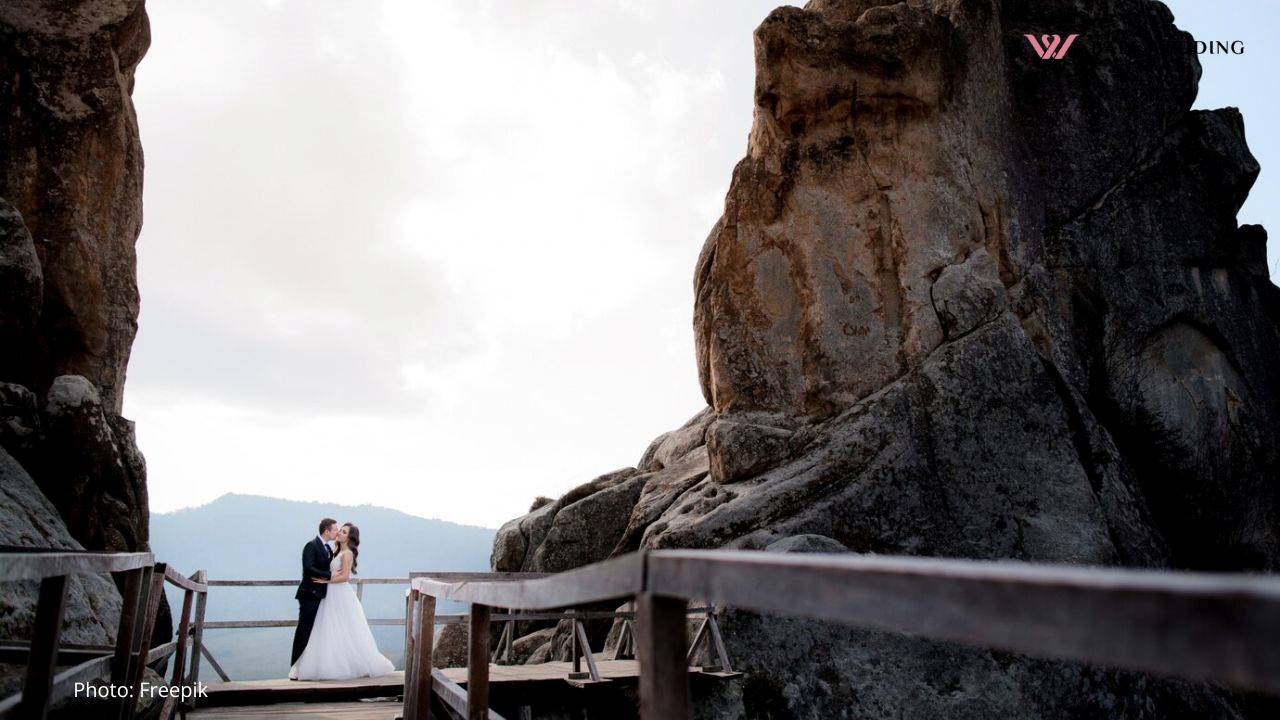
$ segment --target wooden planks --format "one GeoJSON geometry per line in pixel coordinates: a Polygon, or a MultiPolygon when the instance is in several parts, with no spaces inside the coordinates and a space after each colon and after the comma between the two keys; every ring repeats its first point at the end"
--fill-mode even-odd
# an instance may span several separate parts
{"type": "Polygon", "coordinates": [[[198,701],[199,707],[212,707],[273,704],[304,701],[317,702],[344,702],[367,698],[387,698],[400,696],[403,692],[404,672],[397,671],[383,676],[337,681],[294,681],[279,679],[210,683],[205,686],[207,695],[198,701]]]}
{"type": "Polygon", "coordinates": [[[305,720],[390,720],[401,712],[401,703],[394,701],[355,701],[335,703],[285,703],[267,706],[201,708],[187,713],[188,717],[204,720],[289,720],[296,717],[305,720]]]}
{"type": "MultiPolygon", "coordinates": [[[[489,669],[489,685],[534,682],[565,681],[573,667],[571,661],[554,661],[530,665],[491,665],[489,669]]],[[[596,665],[602,680],[636,678],[639,673],[639,663],[635,660],[599,660],[596,665]]],[[[446,668],[440,671],[453,681],[463,685],[467,682],[466,668],[446,668]]]]}
{"type": "MultiPolygon", "coordinates": [[[[397,671],[383,676],[336,681],[292,681],[283,679],[252,680],[211,683],[206,686],[210,697],[231,695],[237,693],[270,691],[282,698],[291,695],[304,696],[315,693],[322,694],[347,689],[365,689],[398,693],[403,686],[404,672],[397,671]]],[[[564,681],[573,666],[569,661],[557,661],[530,665],[489,665],[489,684],[564,681]]],[[[596,663],[602,679],[620,679],[637,677],[640,667],[636,660],[600,660],[596,663]]],[[[464,686],[467,682],[467,667],[457,667],[440,670],[451,681],[464,686]]]]}
{"type": "MultiPolygon", "coordinates": [[[[293,587],[298,585],[299,579],[272,579],[250,580],[225,579],[223,580],[206,580],[204,584],[210,587],[293,587]]],[[[409,577],[389,578],[362,578],[356,577],[350,582],[360,585],[407,585],[411,582],[409,577]]]]}

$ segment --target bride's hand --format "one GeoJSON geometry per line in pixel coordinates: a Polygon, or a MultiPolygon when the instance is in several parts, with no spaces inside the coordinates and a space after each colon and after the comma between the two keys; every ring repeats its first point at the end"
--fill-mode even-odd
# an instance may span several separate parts
{"type": "Polygon", "coordinates": [[[327,584],[328,580],[323,579],[319,578],[312,578],[312,582],[323,584],[327,584]]]}

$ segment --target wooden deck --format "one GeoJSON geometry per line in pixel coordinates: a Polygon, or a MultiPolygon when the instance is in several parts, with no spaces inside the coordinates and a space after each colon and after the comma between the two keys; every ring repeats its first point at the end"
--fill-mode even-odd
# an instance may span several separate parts
{"type": "MultiPolygon", "coordinates": [[[[398,671],[384,676],[337,681],[294,681],[279,679],[210,683],[207,687],[208,697],[198,703],[204,708],[325,700],[344,701],[366,698],[388,698],[401,694],[403,686],[403,672],[398,671]]],[[[569,680],[568,675],[572,670],[572,663],[564,661],[525,665],[490,665],[490,685],[559,682],[574,686],[589,685],[589,681],[569,680]]],[[[639,666],[637,660],[599,660],[596,664],[603,682],[638,678],[639,666]]],[[[467,668],[449,668],[442,671],[451,680],[465,687],[467,680],[467,668]]]]}
{"type": "Polygon", "coordinates": [[[195,717],[204,720],[285,720],[291,718],[303,718],[307,720],[390,720],[401,713],[402,707],[400,701],[352,701],[354,702],[314,703],[291,702],[274,705],[203,708],[187,713],[189,717],[195,717]]]}

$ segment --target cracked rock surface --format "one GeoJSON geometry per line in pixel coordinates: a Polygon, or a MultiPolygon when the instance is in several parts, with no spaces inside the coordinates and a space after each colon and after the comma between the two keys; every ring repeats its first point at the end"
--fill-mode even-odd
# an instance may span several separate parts
{"type": "MultiPolygon", "coordinates": [[[[1191,111],[1200,71],[1193,44],[1161,3],[1146,0],[816,0],[772,12],[757,29],[754,121],[745,156],[734,169],[723,215],[706,240],[694,273],[696,360],[707,410],[654,442],[625,480],[598,480],[501,528],[493,563],[498,570],[542,570],[550,556],[585,561],[644,548],[725,547],[787,552],[859,552],[1221,570],[1276,570],[1280,565],[1276,496],[1280,458],[1280,294],[1267,276],[1263,228],[1237,225],[1236,215],[1258,173],[1238,110],[1191,111]],[[1067,31],[1080,34],[1064,60],[1040,60],[1022,35],[1067,31]],[[592,524],[573,520],[580,509],[608,503],[592,524]]],[[[1249,718],[1274,716],[1275,703],[1207,687],[728,609],[723,628],[735,666],[748,674],[740,687],[699,697],[698,715],[709,718],[1249,718]]],[[[598,643],[610,628],[590,627],[598,643]]]]}
{"type": "MultiPolygon", "coordinates": [[[[148,509],[144,461],[136,445],[132,423],[121,416],[124,380],[139,309],[134,246],[142,223],[142,153],[132,98],[134,73],[151,40],[143,0],[7,0],[0,4],[0,494],[5,499],[0,544],[127,551],[148,549],[148,509]]],[[[112,583],[97,577],[72,580],[65,638],[71,642],[106,643],[119,615],[119,598],[112,583]]],[[[0,634],[8,638],[22,637],[29,622],[30,587],[0,587],[0,634]]],[[[168,633],[167,605],[162,605],[157,637],[168,633]]]]}

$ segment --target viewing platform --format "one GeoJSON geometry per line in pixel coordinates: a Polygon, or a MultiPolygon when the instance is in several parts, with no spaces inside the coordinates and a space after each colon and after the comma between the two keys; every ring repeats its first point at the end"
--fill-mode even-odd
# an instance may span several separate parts
{"type": "MultiPolygon", "coordinates": [[[[412,573],[409,578],[384,580],[408,585],[404,620],[377,620],[377,624],[404,623],[407,669],[384,676],[350,681],[226,680],[208,685],[208,697],[185,704],[171,698],[160,707],[160,717],[267,718],[526,720],[547,699],[565,707],[605,689],[632,686],[639,703],[627,711],[645,720],[680,720],[690,717],[690,685],[733,681],[734,672],[716,616],[719,607],[802,617],[1028,655],[1216,683],[1252,692],[1280,695],[1280,579],[1262,575],[1198,573],[929,558],[671,550],[637,553],[554,575],[507,573],[412,573]],[[569,634],[571,662],[511,663],[517,622],[552,622],[569,634]],[[437,625],[467,622],[467,667],[434,668],[434,639],[437,625]],[[610,657],[592,647],[583,621],[608,619],[615,630],[610,657]],[[437,599],[469,604],[466,615],[435,614],[437,599]],[[630,601],[627,610],[608,612],[597,609],[630,601]],[[690,641],[690,619],[699,621],[690,641]]],[[[22,655],[28,670],[22,692],[0,700],[0,717],[41,718],[79,682],[101,680],[137,688],[147,667],[165,674],[172,688],[188,688],[199,682],[200,655],[226,676],[203,645],[204,613],[211,586],[280,583],[292,581],[206,581],[201,571],[188,578],[145,553],[98,553],[6,548],[0,554],[0,581],[39,580],[40,588],[31,639],[4,646],[10,656],[22,655]],[[65,646],[58,643],[69,575],[116,573],[124,590],[116,644],[110,647],[65,646]],[[182,590],[175,640],[148,648],[165,583],[182,590]]],[[[221,621],[217,628],[280,626],[283,621],[221,621]]],[[[132,718],[134,700],[121,697],[110,715],[132,718]]]]}

